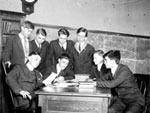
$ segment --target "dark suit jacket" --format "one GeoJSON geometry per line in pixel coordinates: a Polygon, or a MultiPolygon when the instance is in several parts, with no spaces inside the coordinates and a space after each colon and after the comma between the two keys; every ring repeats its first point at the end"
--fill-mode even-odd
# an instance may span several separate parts
{"type": "Polygon", "coordinates": [[[110,74],[110,70],[106,68],[105,64],[102,64],[100,71],[99,72],[96,65],[93,65],[92,70],[91,68],[90,78],[93,79],[100,80],[98,79],[103,79],[105,75],[106,77],[106,74],[110,74]]]}
{"type": "Polygon", "coordinates": [[[60,54],[67,53],[71,58],[71,51],[74,45],[74,42],[70,40],[67,40],[67,46],[66,50],[62,49],[59,44],[59,40],[57,39],[58,40],[54,40],[50,42],[49,49],[46,60],[47,66],[48,67],[50,67],[52,65],[56,65],[58,62],[58,58],[62,55],[60,54]]]}
{"type": "Polygon", "coordinates": [[[41,74],[37,71],[29,71],[29,69],[25,66],[27,65],[17,65],[12,69],[14,70],[10,71],[6,77],[6,81],[8,85],[12,90],[14,93],[14,99],[15,105],[16,107],[20,107],[21,106],[29,103],[30,102],[26,99],[22,99],[24,98],[18,93],[22,90],[24,90],[29,91],[33,98],[35,95],[34,96],[34,91],[38,86],[42,85],[42,78],[41,74]]]}
{"type": "Polygon", "coordinates": [[[31,48],[32,48],[31,52],[35,52],[39,53],[39,54],[41,57],[41,61],[38,67],[37,66],[37,70],[43,74],[44,74],[44,73],[46,69],[46,56],[48,51],[49,43],[46,41],[43,42],[41,46],[41,48],[39,48],[35,42],[35,40],[33,40],[29,43],[31,43],[31,48]]]}
{"type": "MultiPolygon", "coordinates": [[[[24,64],[25,58],[23,47],[20,39],[18,35],[14,36],[16,37],[11,37],[7,38],[6,43],[4,47],[4,50],[2,52],[2,57],[3,61],[11,61],[12,65],[17,64],[24,64]]],[[[31,47],[29,43],[30,48],[29,46],[29,48],[31,52],[31,47]]]]}
{"type": "MultiPolygon", "coordinates": [[[[63,76],[65,80],[70,80],[75,78],[74,73],[71,69],[72,68],[67,67],[69,68],[67,68],[61,72],[60,73],[58,76],[63,76]]],[[[44,79],[46,79],[52,72],[57,73],[56,65],[54,65],[52,66],[48,68],[47,68],[46,72],[44,76],[44,79]]]]}
{"type": "Polygon", "coordinates": [[[140,105],[144,105],[144,98],[141,93],[139,89],[132,73],[128,67],[124,65],[120,64],[119,63],[118,69],[116,71],[114,76],[113,77],[109,75],[108,76],[112,79],[108,80],[101,80],[97,81],[97,86],[99,87],[114,88],[115,88],[116,92],[118,93],[118,97],[120,98],[127,99],[132,99],[138,101],[140,105]]]}
{"type": "Polygon", "coordinates": [[[79,54],[79,53],[75,48],[75,46],[72,51],[72,56],[73,62],[74,72],[77,74],[90,74],[92,66],[93,66],[93,54],[95,50],[94,47],[90,46],[92,45],[87,44],[87,45],[83,51],[79,54]]]}

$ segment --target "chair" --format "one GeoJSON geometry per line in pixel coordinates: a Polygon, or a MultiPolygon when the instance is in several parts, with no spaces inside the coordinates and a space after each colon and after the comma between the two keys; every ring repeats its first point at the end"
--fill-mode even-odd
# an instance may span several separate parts
{"type": "MultiPolygon", "coordinates": [[[[15,107],[15,104],[14,104],[14,96],[13,95],[14,95],[13,91],[9,88],[9,93],[10,93],[11,101],[12,101],[12,104],[13,106],[12,106],[13,113],[35,113],[36,110],[35,108],[31,108],[32,105],[31,101],[29,107],[27,109],[23,110],[23,109],[19,109],[19,108],[15,107]]],[[[8,66],[7,65],[6,66],[4,62],[2,62],[2,66],[4,71],[5,76],[7,76],[7,73],[12,69],[12,67],[11,68],[8,68],[8,66]]],[[[9,87],[9,86],[8,86],[9,87]]],[[[30,101],[30,100],[29,101],[30,101]]]]}
{"type": "Polygon", "coordinates": [[[146,90],[146,85],[145,81],[141,78],[139,77],[135,77],[136,83],[137,83],[139,88],[142,93],[142,95],[145,97],[146,92],[147,88],[146,90]]]}
{"type": "MultiPolygon", "coordinates": [[[[145,98],[145,95],[147,90],[146,83],[143,79],[139,77],[135,77],[136,82],[139,88],[142,93],[142,94],[145,98]]],[[[145,106],[143,113],[146,113],[148,105],[148,104],[147,100],[145,106]]]]}

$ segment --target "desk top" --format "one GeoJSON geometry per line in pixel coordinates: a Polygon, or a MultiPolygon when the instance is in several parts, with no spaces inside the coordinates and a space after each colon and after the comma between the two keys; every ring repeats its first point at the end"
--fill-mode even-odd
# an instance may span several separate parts
{"type": "Polygon", "coordinates": [[[67,96],[65,95],[69,96],[73,95],[74,96],[82,96],[86,97],[84,96],[100,97],[111,97],[111,94],[110,89],[104,88],[100,88],[96,87],[92,88],[87,88],[71,87],[60,87],[53,86],[49,87],[45,87],[42,89],[35,91],[35,94],[42,95],[63,95],[67,96]]]}

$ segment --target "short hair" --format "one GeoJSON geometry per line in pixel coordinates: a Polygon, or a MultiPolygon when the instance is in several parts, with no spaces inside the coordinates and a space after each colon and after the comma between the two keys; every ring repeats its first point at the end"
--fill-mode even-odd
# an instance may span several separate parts
{"type": "Polygon", "coordinates": [[[68,38],[70,34],[69,31],[65,28],[61,28],[58,32],[58,36],[60,36],[62,34],[67,36],[68,38]]]}
{"type": "Polygon", "coordinates": [[[93,53],[96,54],[103,56],[104,54],[103,50],[97,50],[93,53]]]}
{"type": "Polygon", "coordinates": [[[37,52],[32,52],[28,54],[30,55],[29,56],[35,55],[39,55],[39,53],[37,52]]]}
{"type": "Polygon", "coordinates": [[[26,60],[26,65],[31,59],[30,60],[31,56],[35,55],[39,55],[37,57],[40,61],[41,59],[40,55],[36,52],[31,52],[28,57],[27,62],[26,60]]]}
{"type": "Polygon", "coordinates": [[[85,32],[85,37],[89,36],[88,35],[88,32],[86,28],[82,27],[78,28],[76,33],[79,34],[81,32],[85,32]]]}
{"type": "Polygon", "coordinates": [[[66,59],[70,61],[70,56],[66,53],[65,53],[61,54],[62,55],[58,58],[61,59],[66,59]]]}
{"type": "Polygon", "coordinates": [[[35,27],[33,23],[29,21],[25,21],[22,25],[23,26],[26,28],[30,29],[34,29],[34,27],[35,27]]]}
{"type": "Polygon", "coordinates": [[[107,55],[108,58],[113,59],[115,60],[117,64],[119,64],[121,57],[120,51],[118,50],[112,50],[108,51],[108,52],[104,54],[104,59],[107,55]]]}
{"type": "Polygon", "coordinates": [[[38,30],[37,28],[36,34],[41,34],[43,36],[47,36],[46,30],[43,28],[39,28],[38,30]]]}

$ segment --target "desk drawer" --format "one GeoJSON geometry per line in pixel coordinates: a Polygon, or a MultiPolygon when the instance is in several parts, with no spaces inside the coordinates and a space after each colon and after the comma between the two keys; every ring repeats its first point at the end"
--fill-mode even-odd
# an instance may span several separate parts
{"type": "Polygon", "coordinates": [[[74,113],[78,112],[79,113],[107,113],[108,107],[108,98],[92,97],[88,97],[72,96],[46,96],[42,99],[44,99],[45,103],[42,103],[46,105],[45,107],[44,105],[46,112],[47,113],[74,113]]]}

